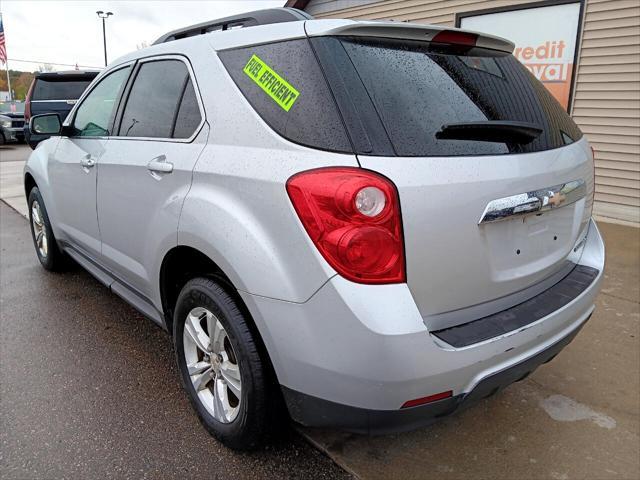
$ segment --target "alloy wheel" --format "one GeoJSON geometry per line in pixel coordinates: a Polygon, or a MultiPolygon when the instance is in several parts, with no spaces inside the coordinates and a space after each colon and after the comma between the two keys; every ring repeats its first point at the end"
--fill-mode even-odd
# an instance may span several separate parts
{"type": "Polygon", "coordinates": [[[46,229],[44,222],[44,217],[38,201],[37,200],[32,203],[31,213],[33,229],[33,233],[40,257],[46,258],[48,254],[48,241],[46,229]]]}
{"type": "Polygon", "coordinates": [[[240,410],[242,382],[237,358],[225,329],[217,317],[206,308],[196,307],[191,310],[186,318],[183,336],[184,354],[189,376],[199,400],[210,414],[221,423],[230,423],[236,418],[240,410]]]}

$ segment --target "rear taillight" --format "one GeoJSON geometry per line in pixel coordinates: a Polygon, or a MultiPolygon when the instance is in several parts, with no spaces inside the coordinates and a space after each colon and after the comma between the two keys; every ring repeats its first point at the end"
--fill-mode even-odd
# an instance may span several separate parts
{"type": "Polygon", "coordinates": [[[31,116],[31,112],[30,108],[31,102],[31,98],[35,83],[35,79],[31,84],[25,99],[25,103],[24,114],[25,122],[28,122],[31,116]]]}
{"type": "Polygon", "coordinates": [[[330,167],[303,172],[293,176],[287,182],[287,192],[304,227],[315,245],[326,260],[340,275],[355,282],[370,284],[402,283],[406,280],[402,226],[398,196],[394,183],[380,175],[359,168],[343,167],[330,167]]]}

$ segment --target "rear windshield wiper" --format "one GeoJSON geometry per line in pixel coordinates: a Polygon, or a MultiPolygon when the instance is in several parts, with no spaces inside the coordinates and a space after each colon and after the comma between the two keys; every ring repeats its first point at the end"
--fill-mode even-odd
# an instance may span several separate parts
{"type": "Polygon", "coordinates": [[[543,130],[535,124],[526,122],[510,121],[478,121],[474,122],[467,122],[444,124],[436,134],[436,138],[440,139],[461,140],[471,140],[491,142],[498,142],[524,144],[529,143],[535,139],[541,134],[543,130]]]}

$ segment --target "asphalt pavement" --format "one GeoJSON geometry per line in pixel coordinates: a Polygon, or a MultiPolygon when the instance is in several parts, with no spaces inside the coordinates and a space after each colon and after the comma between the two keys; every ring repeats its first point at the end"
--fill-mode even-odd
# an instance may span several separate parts
{"type": "Polygon", "coordinates": [[[27,144],[21,143],[13,143],[9,144],[6,144],[0,147],[0,163],[3,162],[24,161],[29,154],[32,150],[27,144]]]}
{"type": "MultiPolygon", "coordinates": [[[[342,478],[347,475],[290,429],[278,444],[251,454],[236,454],[221,446],[201,428],[178,382],[170,338],[79,268],[58,276],[44,271],[37,262],[26,221],[0,201],[0,479],[31,478],[342,478]]],[[[350,472],[364,479],[554,479],[640,479],[640,229],[600,222],[607,249],[605,280],[593,317],[575,340],[557,357],[527,378],[464,412],[423,429],[399,435],[368,437],[326,430],[300,429],[305,437],[350,472]]],[[[0,147],[0,198],[26,215],[21,171],[29,149],[25,146],[0,147]]]]}
{"type": "Polygon", "coordinates": [[[0,201],[0,479],[183,478],[217,479],[308,478],[331,479],[349,477],[345,472],[286,425],[283,438],[266,449],[248,454],[231,452],[206,433],[193,412],[180,385],[169,336],[126,304],[78,267],[62,274],[48,273],[40,267],[33,248],[26,220],[0,201]]]}
{"type": "Polygon", "coordinates": [[[32,150],[27,144],[7,144],[0,147],[0,198],[22,214],[26,216],[27,210],[27,205],[24,192],[23,179],[23,170],[25,162],[32,150]]]}
{"type": "Polygon", "coordinates": [[[571,480],[640,479],[640,229],[607,223],[598,223],[607,247],[605,274],[602,290],[596,301],[596,309],[591,319],[573,341],[548,364],[543,365],[528,377],[463,412],[444,419],[429,427],[398,435],[368,437],[327,430],[306,430],[315,443],[339,463],[361,478],[385,480],[416,480],[433,477],[439,480],[479,479],[502,480],[531,479],[571,480]]]}

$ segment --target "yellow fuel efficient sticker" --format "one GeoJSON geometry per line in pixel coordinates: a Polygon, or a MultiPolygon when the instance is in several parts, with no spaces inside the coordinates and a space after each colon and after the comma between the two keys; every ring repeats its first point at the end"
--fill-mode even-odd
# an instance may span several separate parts
{"type": "Polygon", "coordinates": [[[251,59],[247,63],[243,70],[252,80],[284,110],[288,112],[291,108],[299,96],[299,92],[285,80],[280,76],[256,55],[252,55],[251,59]]]}

